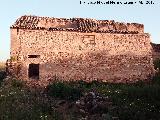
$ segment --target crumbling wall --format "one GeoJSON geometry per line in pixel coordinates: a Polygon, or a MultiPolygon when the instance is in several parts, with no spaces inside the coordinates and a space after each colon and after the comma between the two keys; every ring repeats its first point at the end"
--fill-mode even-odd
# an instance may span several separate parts
{"type": "Polygon", "coordinates": [[[11,26],[11,28],[16,28],[33,29],[57,29],[65,31],[68,30],[84,32],[104,32],[121,33],[131,33],[129,34],[136,33],[142,33],[144,32],[144,28],[143,24],[133,23],[124,23],[116,22],[113,20],[99,20],[84,18],[73,18],[69,19],[63,18],[53,18],[47,17],[29,16],[22,16],[16,21],[14,25],[11,26]]]}
{"type": "Polygon", "coordinates": [[[22,46],[20,45],[20,39],[17,39],[17,31],[18,29],[12,29],[10,31],[11,34],[10,34],[10,38],[11,38],[11,48],[10,49],[11,50],[11,56],[12,56],[12,59],[17,59],[17,58],[15,58],[15,56],[18,56],[18,53],[19,53],[19,47],[22,46]],[[14,57],[14,58],[13,58],[14,57]]]}
{"type": "Polygon", "coordinates": [[[112,82],[134,82],[138,80],[144,80],[153,74],[154,70],[153,65],[151,48],[150,41],[150,35],[142,33],[136,34],[127,34],[105,33],[94,33],[96,32],[89,33],[66,31],[38,30],[20,29],[17,35],[17,39],[21,42],[21,48],[18,58],[20,58],[18,61],[22,63],[21,65],[22,67],[20,73],[23,79],[28,79],[28,68],[29,64],[33,63],[40,64],[40,80],[39,82],[43,81],[43,83],[47,82],[52,79],[57,78],[64,80],[84,80],[89,81],[96,80],[112,82]],[[40,58],[28,58],[28,55],[40,55],[40,58]]]}
{"type": "Polygon", "coordinates": [[[6,72],[8,76],[19,77],[19,73],[21,70],[21,63],[17,63],[19,62],[16,60],[11,59],[7,59],[6,64],[6,72]]]}

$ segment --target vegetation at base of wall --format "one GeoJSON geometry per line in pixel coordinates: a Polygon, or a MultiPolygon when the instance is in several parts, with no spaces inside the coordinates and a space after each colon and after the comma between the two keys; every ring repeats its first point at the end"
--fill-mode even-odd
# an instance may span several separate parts
{"type": "Polygon", "coordinates": [[[0,62],[0,71],[5,70],[5,62],[0,62]]]}
{"type": "MultiPolygon", "coordinates": [[[[138,85],[109,85],[107,90],[106,88],[105,90],[106,86],[97,88],[97,89],[100,93],[105,95],[112,99],[112,101],[117,108],[116,107],[117,115],[122,120],[147,120],[151,119],[158,120],[160,116],[160,95],[159,97],[160,90],[160,86],[155,84],[153,85],[142,85],[144,86],[138,85]]],[[[114,110],[113,112],[110,114],[114,114],[114,110]]]]}
{"type": "Polygon", "coordinates": [[[154,67],[155,69],[159,68],[160,70],[160,58],[155,60],[154,60],[153,64],[154,62],[154,67]]]}
{"type": "Polygon", "coordinates": [[[4,71],[0,71],[0,84],[6,76],[6,72],[4,71]]]}
{"type": "MultiPolygon", "coordinates": [[[[113,116],[117,116],[119,120],[159,120],[160,116],[160,75],[158,72],[154,77],[150,83],[144,83],[140,80],[138,83],[130,84],[118,84],[104,83],[96,81],[89,83],[83,81],[61,82],[55,82],[48,85],[46,89],[42,91],[38,89],[36,91],[29,88],[22,81],[15,78],[8,78],[4,79],[0,87],[0,120],[79,120],[85,117],[84,115],[81,115],[81,113],[76,111],[76,109],[74,106],[77,100],[81,99],[85,94],[91,91],[99,94],[109,99],[113,103],[113,107],[107,109],[105,113],[101,113],[102,115],[107,117],[112,120],[113,116]]],[[[98,114],[92,114],[92,118],[96,118],[98,114]]]]}
{"type": "Polygon", "coordinates": [[[65,83],[61,82],[55,82],[53,83],[49,85],[48,84],[47,90],[49,95],[57,98],[68,100],[75,100],[79,99],[82,95],[82,91],[75,86],[73,86],[70,84],[65,83]]]}
{"type": "Polygon", "coordinates": [[[148,84],[140,82],[135,84],[115,84],[103,83],[95,81],[91,83],[87,83],[83,81],[75,82],[57,82],[52,84],[48,86],[46,91],[42,92],[38,90],[37,91],[33,91],[26,87],[22,81],[11,78],[13,79],[3,81],[2,85],[0,88],[0,119],[5,120],[22,120],[20,119],[27,120],[33,119],[46,120],[62,120],[67,117],[67,120],[71,120],[71,119],[75,120],[79,118],[80,114],[75,112],[75,108],[73,107],[64,110],[60,107],[56,105],[62,100],[68,101],[67,104],[75,103],[77,99],[80,99],[81,95],[83,96],[86,92],[92,91],[96,92],[110,99],[115,107],[114,109],[110,109],[108,113],[110,117],[111,116],[117,116],[121,120],[158,120],[160,117],[160,84],[154,83],[150,83],[148,84]],[[71,100],[72,97],[72,102],[71,100]]]}
{"type": "Polygon", "coordinates": [[[158,70],[153,78],[152,78],[152,81],[154,84],[159,84],[160,85],[160,59],[156,59],[156,60],[154,60],[154,68],[158,70]],[[159,70],[158,70],[159,69],[159,70]]]}
{"type": "Polygon", "coordinates": [[[152,83],[160,85],[160,72],[158,73],[156,73],[154,77],[153,75],[152,82],[152,83]]]}
{"type": "Polygon", "coordinates": [[[11,56],[10,60],[13,61],[11,62],[17,61],[18,57],[16,56],[11,56]]]}
{"type": "Polygon", "coordinates": [[[54,104],[54,101],[51,101],[48,97],[44,97],[42,93],[41,95],[40,92],[34,92],[32,91],[24,85],[23,86],[23,82],[20,81],[15,79],[10,79],[5,81],[4,81],[1,87],[0,88],[0,120],[62,120],[61,114],[56,111],[56,110],[51,107],[53,107],[52,104],[54,104]]]}
{"type": "Polygon", "coordinates": [[[5,63],[1,62],[0,63],[0,85],[1,83],[6,76],[5,65],[5,63]]]}
{"type": "Polygon", "coordinates": [[[112,116],[118,116],[120,120],[151,120],[151,119],[155,120],[159,120],[160,116],[160,84],[154,83],[156,82],[146,83],[140,82],[132,84],[113,84],[105,83],[94,81],[91,83],[87,83],[83,81],[79,81],[79,82],[54,83],[53,86],[51,85],[54,89],[48,93],[52,92],[52,96],[62,99],[67,99],[62,97],[68,94],[64,92],[59,92],[59,87],[54,87],[57,86],[72,86],[72,88],[76,88],[80,90],[82,90],[82,94],[89,91],[95,91],[102,95],[107,97],[110,98],[114,105],[115,106],[116,106],[114,110],[109,111],[109,115],[112,116]]]}

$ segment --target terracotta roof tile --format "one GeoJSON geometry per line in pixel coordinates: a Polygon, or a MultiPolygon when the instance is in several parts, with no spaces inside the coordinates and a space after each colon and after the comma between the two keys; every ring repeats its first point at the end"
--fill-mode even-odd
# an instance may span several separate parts
{"type": "Polygon", "coordinates": [[[38,29],[57,30],[72,31],[91,32],[101,32],[126,33],[133,33],[131,34],[143,33],[144,26],[142,25],[144,24],[132,23],[122,23],[116,22],[113,20],[99,20],[84,18],[72,18],[68,19],[64,18],[56,18],[32,16],[28,16],[24,15],[26,16],[22,16],[16,20],[16,22],[10,27],[13,28],[32,29],[38,29]]]}

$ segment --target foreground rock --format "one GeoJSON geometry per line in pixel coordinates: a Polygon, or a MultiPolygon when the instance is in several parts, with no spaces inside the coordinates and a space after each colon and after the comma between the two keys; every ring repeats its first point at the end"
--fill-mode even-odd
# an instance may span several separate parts
{"type": "Polygon", "coordinates": [[[80,113],[81,115],[82,113],[83,118],[81,119],[88,120],[108,120],[113,119],[118,120],[118,117],[111,117],[109,114],[109,110],[113,108],[113,106],[111,100],[107,97],[105,97],[97,93],[93,92],[88,92],[90,93],[86,93],[82,98],[81,96],[80,100],[77,100],[76,102],[76,106],[78,109],[80,113]]]}

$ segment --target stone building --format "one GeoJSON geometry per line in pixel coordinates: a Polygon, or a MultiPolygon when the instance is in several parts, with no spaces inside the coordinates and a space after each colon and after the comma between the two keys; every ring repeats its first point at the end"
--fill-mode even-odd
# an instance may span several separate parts
{"type": "Polygon", "coordinates": [[[13,74],[27,81],[35,81],[39,83],[47,83],[51,80],[55,80],[55,79],[68,81],[73,80],[80,80],[91,81],[95,80],[111,82],[134,82],[138,80],[146,80],[153,75],[154,71],[152,56],[152,48],[150,42],[150,36],[148,33],[144,33],[144,28],[143,24],[131,23],[124,23],[116,22],[113,20],[98,20],[92,19],[74,18],[70,19],[62,18],[55,18],[32,16],[22,16],[10,27],[11,33],[11,59],[7,61],[8,69],[8,73],[13,74]]]}

